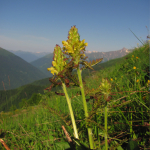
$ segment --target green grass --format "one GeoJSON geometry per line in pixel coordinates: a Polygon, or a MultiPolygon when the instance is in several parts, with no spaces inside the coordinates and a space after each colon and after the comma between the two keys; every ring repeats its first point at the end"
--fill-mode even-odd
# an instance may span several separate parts
{"type": "MultiPolygon", "coordinates": [[[[117,149],[118,150],[125,150],[133,145],[137,144],[139,148],[148,149],[150,144],[149,142],[150,128],[149,111],[150,113],[149,104],[149,94],[148,92],[149,88],[148,81],[150,81],[149,76],[149,46],[147,42],[144,46],[137,48],[132,52],[122,58],[115,59],[100,65],[101,69],[95,67],[96,72],[85,70],[91,74],[89,77],[84,77],[86,84],[84,84],[85,91],[96,90],[99,86],[103,78],[107,78],[111,85],[110,101],[107,102],[107,128],[108,148],[111,150],[117,149]],[[109,62],[112,66],[108,66],[109,62]]],[[[61,150],[70,148],[62,128],[63,125],[73,140],[73,130],[65,96],[60,96],[56,95],[50,96],[46,94],[41,94],[41,102],[36,106],[30,106],[25,109],[18,109],[6,113],[0,112],[0,138],[4,140],[7,145],[10,149],[21,149],[25,150],[34,149],[39,150],[44,149],[61,150]]],[[[86,93],[86,99],[89,99],[88,103],[89,115],[88,124],[92,129],[94,141],[96,149],[100,150],[105,150],[104,129],[104,105],[105,99],[103,94],[100,92],[90,98],[90,93],[86,93]]],[[[86,129],[84,113],[82,101],[82,96],[76,93],[80,93],[80,87],[72,87],[67,90],[72,103],[80,140],[89,147],[87,129],[86,129]]],[[[0,149],[5,150],[4,146],[0,143],[0,149]]],[[[59,92],[63,93],[61,87],[59,92]]]]}

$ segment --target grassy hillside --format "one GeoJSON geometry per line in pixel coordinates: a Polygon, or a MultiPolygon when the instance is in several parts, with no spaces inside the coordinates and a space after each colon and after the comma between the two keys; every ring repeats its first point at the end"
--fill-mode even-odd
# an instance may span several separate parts
{"type": "Polygon", "coordinates": [[[26,84],[33,82],[33,81],[41,79],[46,77],[47,76],[35,67],[25,61],[19,57],[6,50],[2,48],[0,48],[0,71],[1,69],[0,78],[0,90],[2,90],[7,89],[5,90],[13,89],[26,84]]]}
{"type": "Polygon", "coordinates": [[[53,57],[53,53],[52,53],[50,54],[49,54],[32,62],[29,64],[31,64],[47,75],[47,77],[52,77],[52,75],[47,71],[47,67],[48,68],[52,66],[53,57]]]}
{"type": "Polygon", "coordinates": [[[35,52],[29,52],[18,50],[19,51],[7,50],[14,54],[18,56],[24,60],[28,62],[31,62],[36,60],[48,54],[48,52],[39,52],[41,53],[35,52]]]}
{"type": "Polygon", "coordinates": [[[37,56],[30,52],[25,52],[20,50],[18,51],[9,51],[11,52],[23,59],[28,62],[34,61],[35,60],[39,58],[37,56]]]}
{"type": "MultiPolygon", "coordinates": [[[[82,98],[79,87],[73,87],[67,90],[73,109],[79,135],[79,141],[80,145],[80,149],[85,149],[89,149],[89,144],[86,126],[91,127],[94,140],[95,149],[105,149],[105,140],[104,136],[107,128],[108,149],[118,149],[122,150],[131,149],[148,149],[150,144],[149,137],[150,132],[149,129],[150,123],[149,119],[150,115],[149,102],[149,88],[150,84],[149,73],[149,45],[148,43],[143,46],[137,48],[131,53],[121,59],[121,58],[109,61],[100,65],[95,66],[96,72],[91,73],[88,77],[84,76],[85,83],[84,86],[88,109],[89,113],[89,117],[87,121],[85,119],[82,98]],[[103,78],[107,79],[111,86],[110,92],[108,100],[99,88],[103,78]],[[105,120],[107,117],[107,123],[105,120]]],[[[54,91],[38,95],[40,98],[38,102],[33,98],[28,101],[24,101],[24,107],[6,113],[1,112],[0,117],[0,135],[1,137],[11,149],[50,149],[54,150],[73,149],[74,143],[68,141],[68,139],[74,140],[73,128],[70,117],[67,102],[65,96],[55,95],[54,91]],[[61,126],[64,126],[69,135],[65,134],[61,126]],[[54,93],[53,95],[49,95],[49,93],[54,93]]],[[[59,92],[64,93],[61,89],[56,91],[59,92]]],[[[0,149],[4,149],[1,143],[0,149]]],[[[79,145],[76,145],[76,149],[79,149],[79,145]]]]}

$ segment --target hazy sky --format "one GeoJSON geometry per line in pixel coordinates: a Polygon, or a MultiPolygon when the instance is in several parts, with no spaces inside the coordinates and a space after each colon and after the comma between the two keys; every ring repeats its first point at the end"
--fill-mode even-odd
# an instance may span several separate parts
{"type": "Polygon", "coordinates": [[[66,41],[68,36],[68,31],[70,30],[71,26],[76,25],[81,40],[85,39],[88,44],[85,50],[103,52],[110,51],[119,50],[124,47],[129,49],[137,46],[137,43],[141,44],[130,31],[129,28],[136,34],[138,38],[145,41],[148,34],[147,28],[144,26],[147,26],[149,30],[150,2],[149,0],[0,0],[0,47],[1,47],[7,50],[19,50],[33,52],[53,52],[54,48],[57,44],[62,48],[62,41],[66,41]]]}

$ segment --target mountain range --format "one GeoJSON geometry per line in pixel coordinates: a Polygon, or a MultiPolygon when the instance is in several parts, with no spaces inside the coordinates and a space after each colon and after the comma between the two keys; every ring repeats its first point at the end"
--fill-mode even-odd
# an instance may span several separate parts
{"type": "Polygon", "coordinates": [[[10,52],[20,57],[26,61],[29,62],[31,62],[40,58],[50,53],[48,52],[29,52],[18,50],[17,51],[11,50],[7,50],[10,52]]]}
{"type": "MultiPolygon", "coordinates": [[[[34,82],[34,81],[54,76],[46,69],[52,66],[53,57],[53,53],[50,53],[46,55],[47,52],[38,53],[34,53],[21,51],[13,51],[13,53],[9,51],[2,48],[0,48],[0,83],[0,90],[7,90],[12,89],[34,82]],[[35,61],[29,62],[31,63],[27,62],[27,58],[31,60],[35,61]],[[39,58],[38,59],[34,60],[35,58],[39,58]],[[18,56],[16,55],[20,55],[20,57],[18,56]],[[17,54],[12,54],[15,53],[17,54]]],[[[122,57],[126,55],[130,52],[132,51],[125,48],[123,48],[123,49],[115,51],[105,52],[98,52],[92,51],[94,52],[85,51],[86,56],[88,57],[86,61],[91,61],[99,58],[103,58],[102,64],[103,63],[109,61],[109,60],[122,57]]],[[[79,66],[82,67],[82,66],[83,65],[79,66]]]]}
{"type": "MultiPolygon", "coordinates": [[[[88,58],[85,60],[88,61],[88,62],[99,58],[103,58],[103,61],[100,63],[103,63],[112,59],[118,58],[122,57],[126,55],[132,51],[132,49],[121,48],[123,49],[115,51],[103,52],[97,52],[93,51],[95,52],[88,51],[86,52],[85,50],[85,54],[88,58]]],[[[47,71],[47,68],[50,68],[52,65],[53,57],[53,53],[49,54],[32,62],[30,63],[37,68],[45,74],[48,76],[46,77],[51,77],[52,75],[51,73],[47,71]]],[[[82,65],[79,66],[82,67],[82,65]]]]}

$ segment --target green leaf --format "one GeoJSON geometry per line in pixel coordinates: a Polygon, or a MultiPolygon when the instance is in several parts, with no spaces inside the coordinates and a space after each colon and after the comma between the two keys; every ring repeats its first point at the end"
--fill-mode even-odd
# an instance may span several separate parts
{"type": "MultiPolygon", "coordinates": [[[[117,148],[117,150],[123,150],[123,148],[119,145],[117,148]]],[[[117,144],[119,143],[117,141],[113,141],[117,144]]]]}
{"type": "Polygon", "coordinates": [[[123,149],[120,145],[119,147],[118,145],[117,150],[123,150],[123,149]]]}
{"type": "Polygon", "coordinates": [[[138,146],[138,144],[135,140],[134,142],[132,139],[128,142],[127,149],[128,150],[140,150],[138,146]]]}
{"type": "Polygon", "coordinates": [[[83,70],[87,68],[94,70],[92,67],[93,66],[97,65],[99,63],[104,59],[102,58],[98,59],[88,62],[86,61],[81,62],[82,65],[86,65],[80,69],[83,70]]]}
{"type": "Polygon", "coordinates": [[[136,134],[135,136],[135,132],[133,135],[133,139],[137,139],[136,134]]]}
{"type": "Polygon", "coordinates": [[[62,149],[66,149],[70,148],[70,145],[66,142],[59,142],[54,144],[57,144],[55,145],[62,149]]]}

